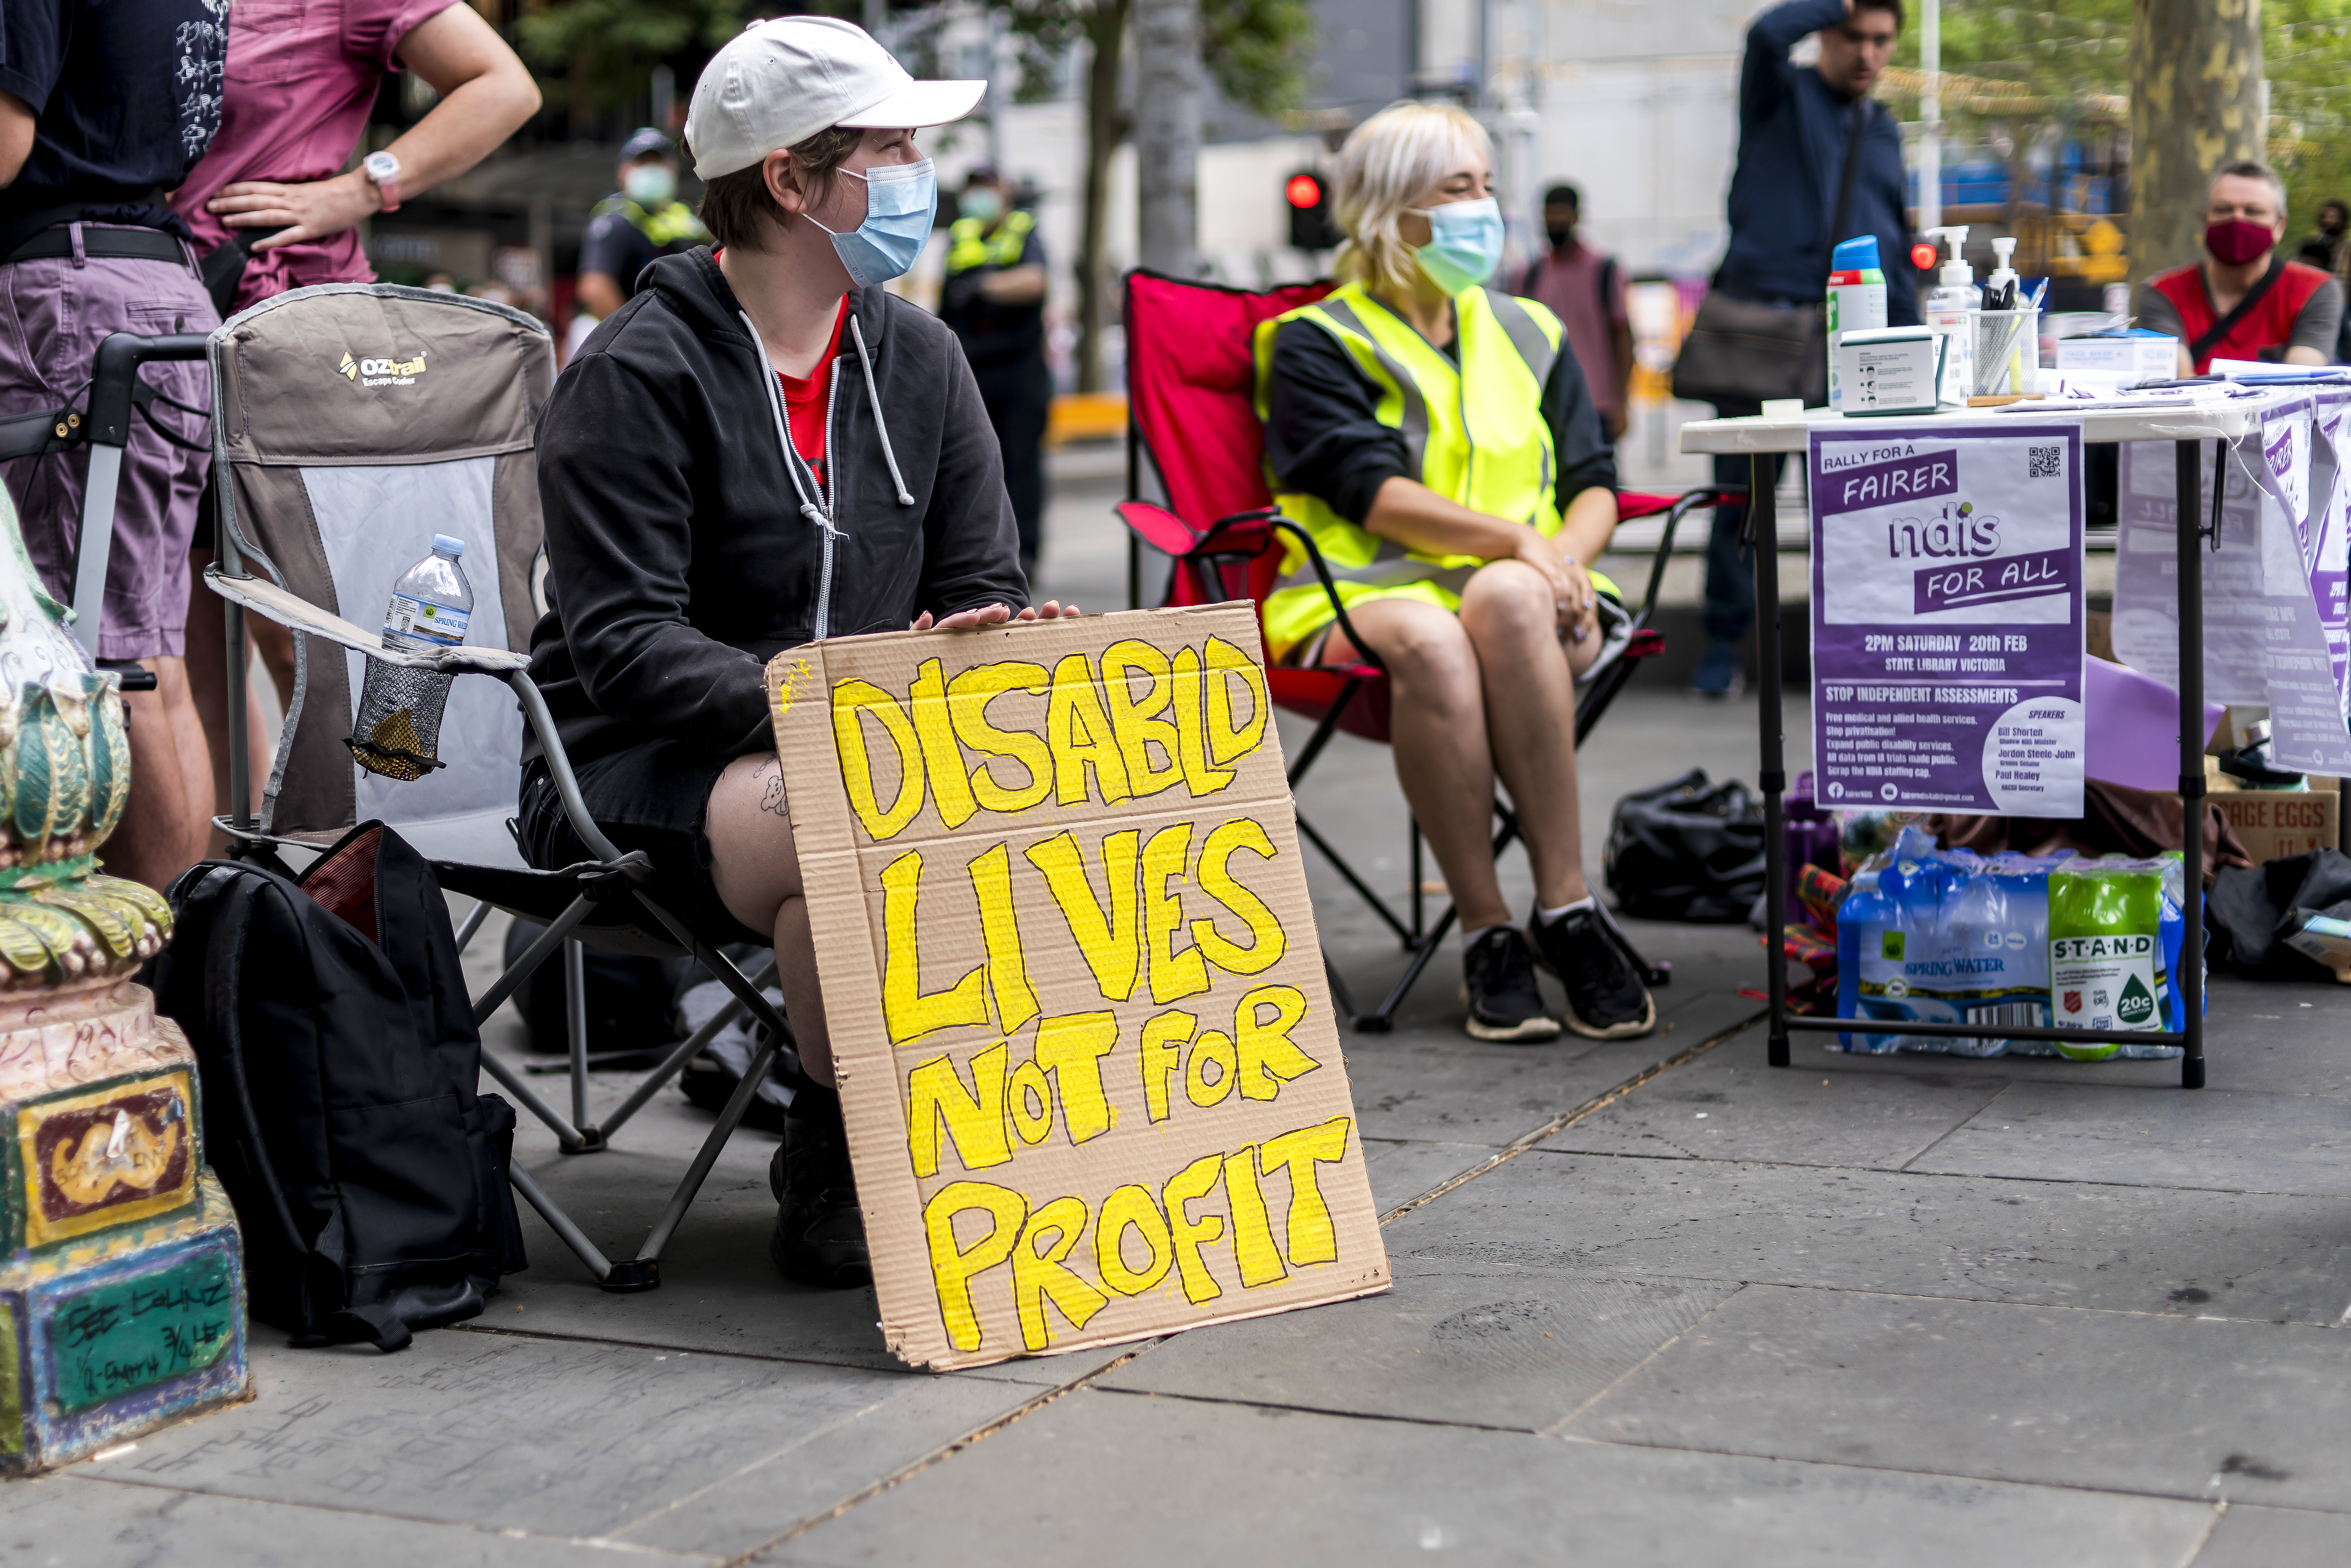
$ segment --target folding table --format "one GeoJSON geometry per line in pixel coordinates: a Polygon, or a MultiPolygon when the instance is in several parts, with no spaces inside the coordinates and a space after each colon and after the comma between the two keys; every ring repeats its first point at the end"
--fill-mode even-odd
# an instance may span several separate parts
{"type": "MultiPolygon", "coordinates": [[[[1886,1021],[1791,1015],[1788,1010],[1784,933],[1783,794],[1786,787],[1777,549],[1754,549],[1758,677],[1756,681],[1765,831],[1769,1064],[1789,1066],[1791,1031],[1851,1032],[1886,1021]]],[[[2216,473],[2225,472],[2226,444],[2257,432],[2271,398],[2214,396],[2158,405],[2081,406],[2046,401],[2022,416],[2080,422],[2085,444],[2164,441],[2174,443],[2179,518],[2199,518],[2201,481],[2199,443],[2217,442],[2216,473]]],[[[2201,546],[2217,536],[2223,485],[2215,483],[2210,518],[2178,529],[2180,776],[2184,831],[2183,919],[2193,942],[2203,927],[2201,879],[2204,725],[2201,546]]],[[[1681,450],[1687,454],[1749,455],[1752,461],[1743,545],[1777,539],[1771,458],[1776,454],[1807,454],[1811,429],[1820,426],[1859,432],[1873,424],[1908,428],[1937,423],[1983,424],[2005,417],[1980,408],[1886,419],[1848,419],[1816,408],[1796,417],[1757,417],[1692,422],[1681,426],[1681,450]]],[[[2107,1030],[1903,1020],[1898,1029],[1905,1035],[2181,1046],[2181,1086],[2204,1086],[2202,964],[2182,961],[2178,977],[2186,1021],[2179,1031],[2107,1030]]]]}

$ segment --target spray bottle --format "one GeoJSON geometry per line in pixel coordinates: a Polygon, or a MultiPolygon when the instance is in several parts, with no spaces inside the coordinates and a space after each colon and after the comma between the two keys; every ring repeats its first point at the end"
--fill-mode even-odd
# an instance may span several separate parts
{"type": "Polygon", "coordinates": [[[1882,328],[1887,325],[1886,287],[1881,267],[1878,241],[1876,235],[1864,235],[1834,246],[1825,302],[1828,406],[1834,413],[1843,413],[1839,367],[1839,348],[1844,331],[1882,328]]]}
{"type": "Polygon", "coordinates": [[[1974,388],[1973,356],[1980,297],[1971,267],[1960,256],[1968,230],[1966,225],[1930,228],[1928,235],[1949,245],[1949,257],[1940,268],[1938,286],[1928,294],[1924,308],[1926,324],[1948,338],[1938,402],[1963,406],[1974,388]]]}

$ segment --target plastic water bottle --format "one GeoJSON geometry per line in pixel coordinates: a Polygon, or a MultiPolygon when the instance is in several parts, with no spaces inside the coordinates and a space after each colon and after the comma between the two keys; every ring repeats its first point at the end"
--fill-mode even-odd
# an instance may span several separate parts
{"type": "Polygon", "coordinates": [[[436,533],[432,553],[406,571],[394,585],[387,611],[382,636],[388,650],[427,654],[465,643],[475,598],[460,560],[465,546],[462,538],[436,533]]]}

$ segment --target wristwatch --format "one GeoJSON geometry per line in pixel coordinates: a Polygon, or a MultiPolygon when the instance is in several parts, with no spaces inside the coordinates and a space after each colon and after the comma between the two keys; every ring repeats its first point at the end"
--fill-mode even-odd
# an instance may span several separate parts
{"type": "Polygon", "coordinates": [[[361,169],[366,178],[378,187],[381,200],[381,211],[388,213],[395,211],[400,207],[400,188],[401,164],[394,155],[385,150],[369,153],[362,162],[361,169]]]}

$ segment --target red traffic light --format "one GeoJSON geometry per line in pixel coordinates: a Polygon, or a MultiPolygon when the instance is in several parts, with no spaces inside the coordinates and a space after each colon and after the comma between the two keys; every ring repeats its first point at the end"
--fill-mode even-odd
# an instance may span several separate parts
{"type": "Polygon", "coordinates": [[[1937,247],[1931,243],[1922,241],[1913,246],[1909,253],[1914,267],[1922,271],[1933,268],[1936,265],[1938,257],[1937,247]]]}
{"type": "Polygon", "coordinates": [[[1313,175],[1302,172],[1291,175],[1286,183],[1284,190],[1286,199],[1292,207],[1302,210],[1312,209],[1322,201],[1322,192],[1320,183],[1313,175]]]}

